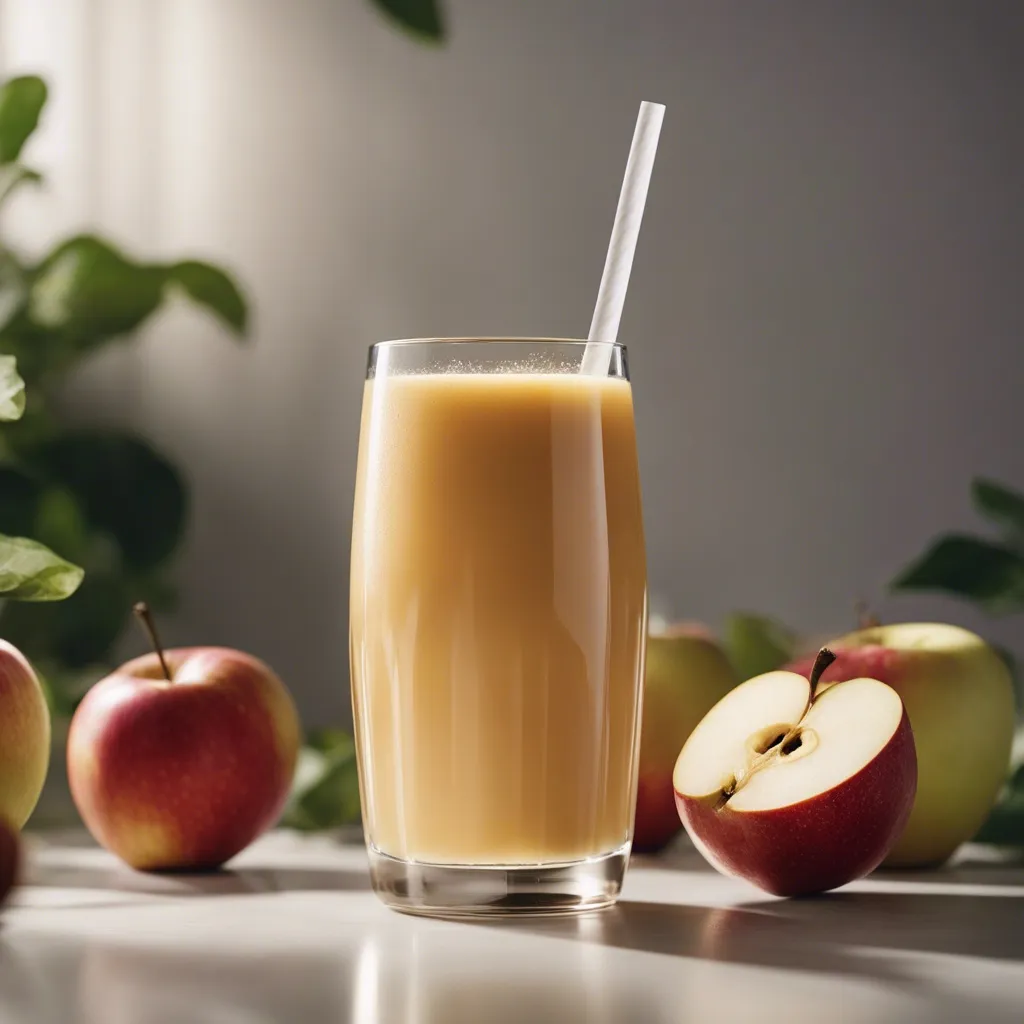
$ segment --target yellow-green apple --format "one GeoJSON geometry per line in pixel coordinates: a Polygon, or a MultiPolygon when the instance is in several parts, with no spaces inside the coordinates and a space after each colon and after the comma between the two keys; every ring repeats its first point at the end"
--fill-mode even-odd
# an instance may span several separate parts
{"type": "Polygon", "coordinates": [[[6,821],[0,818],[0,904],[2,904],[16,883],[20,864],[20,847],[17,829],[6,821]]]}
{"type": "MultiPolygon", "coordinates": [[[[927,624],[880,625],[853,633],[828,644],[838,657],[822,677],[825,682],[868,676],[884,681],[900,694],[909,715],[918,754],[918,792],[906,829],[885,861],[888,866],[928,866],[944,862],[960,844],[970,839],[986,819],[1006,778],[1015,718],[1012,679],[1004,662],[980,637],[955,625],[927,624]]],[[[799,673],[805,669],[809,659],[790,666],[799,673]]]]}
{"type": "Polygon", "coordinates": [[[136,610],[150,628],[156,652],[128,662],[89,691],[72,719],[68,741],[68,776],[75,805],[96,840],[131,866],[141,870],[180,869],[213,870],[237,854],[277,820],[287,798],[298,753],[300,730],[294,703],[282,682],[264,663],[240,651],[210,646],[162,651],[144,606],[136,610]]]}
{"type": "Polygon", "coordinates": [[[729,661],[709,630],[698,624],[679,624],[648,636],[633,848],[636,852],[653,852],[665,846],[681,829],[672,783],[672,772],[680,750],[693,729],[713,705],[738,682],[729,661]]]}
{"type": "Polygon", "coordinates": [[[913,800],[917,774],[913,734],[901,699],[893,689],[878,680],[862,678],[816,693],[817,683],[832,654],[821,651],[809,677],[786,671],[773,671],[744,682],[718,702],[690,735],[675,766],[674,783],[679,814],[693,842],[717,870],[744,878],[772,894],[788,897],[833,889],[869,873],[881,863],[905,826],[913,800]]]}
{"type": "Polygon", "coordinates": [[[5,641],[0,640],[0,816],[19,829],[24,825],[37,803],[45,781],[49,761],[51,736],[50,715],[40,683],[31,665],[17,649],[5,641]]]}

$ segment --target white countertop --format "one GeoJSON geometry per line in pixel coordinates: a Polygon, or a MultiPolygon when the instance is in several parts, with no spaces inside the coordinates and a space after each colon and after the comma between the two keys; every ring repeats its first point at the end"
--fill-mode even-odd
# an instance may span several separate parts
{"type": "Polygon", "coordinates": [[[362,846],[277,833],[260,840],[219,876],[146,876],[133,873],[80,837],[41,841],[32,852],[28,878],[0,922],[0,1023],[8,1024],[244,1024],[269,1022],[293,1024],[487,1024],[567,1022],[845,1024],[849,1022],[1024,1022],[1024,865],[999,864],[978,849],[966,849],[956,866],[937,873],[879,875],[821,899],[781,902],[708,870],[685,842],[665,857],[634,862],[618,909],[581,918],[459,924],[402,916],[383,908],[369,890],[362,846]]]}

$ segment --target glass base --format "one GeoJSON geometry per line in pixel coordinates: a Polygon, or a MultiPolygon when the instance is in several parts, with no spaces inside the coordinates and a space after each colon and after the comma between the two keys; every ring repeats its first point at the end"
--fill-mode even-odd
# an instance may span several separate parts
{"type": "Polygon", "coordinates": [[[368,847],[372,885],[378,897],[390,908],[407,913],[448,918],[570,915],[609,908],[617,901],[631,849],[628,843],[612,853],[574,862],[530,865],[448,865],[406,861],[383,853],[372,846],[368,847]]]}

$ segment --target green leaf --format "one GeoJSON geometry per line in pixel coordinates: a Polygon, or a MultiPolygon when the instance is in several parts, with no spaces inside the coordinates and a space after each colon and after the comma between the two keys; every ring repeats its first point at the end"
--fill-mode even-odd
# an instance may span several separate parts
{"type": "Polygon", "coordinates": [[[305,745],[310,749],[327,757],[332,757],[336,759],[346,759],[355,755],[355,746],[353,736],[344,730],[337,728],[326,728],[310,734],[306,740],[305,745]]]}
{"type": "Polygon", "coordinates": [[[130,435],[98,430],[80,430],[62,434],[40,446],[34,454],[34,463],[53,480],[69,490],[75,497],[90,528],[105,532],[114,538],[119,546],[126,566],[134,572],[144,572],[162,563],[177,549],[184,535],[187,517],[187,497],[184,482],[176,469],[145,442],[130,435]]]}
{"type": "Polygon", "coordinates": [[[190,299],[207,309],[238,333],[244,332],[247,322],[246,303],[233,279],[213,265],[189,260],[169,267],[135,262],[106,240],[83,234],[61,244],[30,272],[27,301],[8,324],[0,346],[27,359],[24,369],[32,371],[30,378],[66,368],[77,357],[87,354],[107,341],[134,332],[162,306],[168,286],[181,288],[190,299]]]}
{"type": "Polygon", "coordinates": [[[112,245],[94,236],[82,235],[64,242],[45,258],[34,274],[30,287],[27,316],[31,324],[59,340],[59,353],[66,356],[87,351],[105,340],[134,331],[161,305],[166,275],[165,269],[135,263],[127,259],[112,245]]]}
{"type": "Polygon", "coordinates": [[[17,159],[25,143],[35,130],[47,98],[47,88],[45,82],[37,76],[23,76],[10,79],[0,87],[0,164],[7,164],[17,159]]]}
{"type": "Polygon", "coordinates": [[[305,831],[314,831],[336,828],[360,821],[360,799],[354,740],[343,730],[331,729],[311,736],[302,751],[290,802],[282,821],[285,826],[305,831]]]}
{"type": "Polygon", "coordinates": [[[20,164],[0,165],[0,207],[22,184],[38,184],[43,181],[43,177],[39,172],[20,164]]]}
{"type": "Polygon", "coordinates": [[[745,680],[780,667],[793,659],[796,655],[797,641],[795,634],[781,624],[767,617],[748,613],[733,613],[726,621],[724,643],[729,658],[740,680],[745,680]]]}
{"type": "Polygon", "coordinates": [[[73,560],[81,562],[88,560],[96,539],[91,535],[80,503],[68,489],[58,485],[50,485],[41,489],[36,506],[34,522],[30,530],[31,535],[56,550],[63,552],[73,560]]]}
{"type": "Polygon", "coordinates": [[[74,593],[82,581],[83,571],[55,554],[43,545],[25,538],[0,535],[0,594],[6,599],[40,602],[45,601],[60,601],[74,593]]]}
{"type": "Polygon", "coordinates": [[[995,808],[973,841],[996,845],[1024,847],[1024,725],[1019,725],[1016,732],[1010,775],[995,808]]]}
{"type": "Polygon", "coordinates": [[[237,285],[231,277],[221,269],[201,261],[182,261],[168,268],[169,282],[179,285],[194,302],[206,308],[217,316],[230,328],[240,335],[245,333],[247,325],[247,305],[237,285]]]}
{"type": "Polygon", "coordinates": [[[973,841],[980,843],[1003,846],[1024,846],[1024,793],[1018,793],[997,804],[973,841]]]}
{"type": "Polygon", "coordinates": [[[11,421],[19,419],[25,411],[25,387],[24,382],[17,372],[16,359],[9,355],[0,355],[0,421],[11,421]]]}
{"type": "Polygon", "coordinates": [[[80,565],[89,561],[96,538],[89,533],[77,501],[69,491],[56,485],[48,484],[24,470],[21,466],[0,464],[0,533],[29,536],[80,565]]]}
{"type": "Polygon", "coordinates": [[[978,478],[972,482],[972,499],[977,510],[998,525],[1002,530],[1007,540],[1018,545],[1024,542],[1024,496],[994,481],[978,478]]]}
{"type": "Polygon", "coordinates": [[[891,583],[893,590],[919,590],[943,592],[972,601],[990,613],[1001,614],[1024,610],[1024,555],[1004,546],[961,535],[947,535],[934,543],[919,560],[910,566],[891,583]]]}
{"type": "Polygon", "coordinates": [[[445,38],[445,28],[438,0],[373,0],[378,7],[405,29],[428,41],[439,42],[445,38]]]}
{"type": "Polygon", "coordinates": [[[80,670],[97,663],[106,664],[111,661],[113,648],[127,624],[134,595],[122,575],[114,568],[96,570],[89,566],[89,570],[77,592],[67,600],[53,605],[27,605],[7,602],[0,612],[0,634],[18,647],[33,662],[50,660],[65,670],[80,670]]]}

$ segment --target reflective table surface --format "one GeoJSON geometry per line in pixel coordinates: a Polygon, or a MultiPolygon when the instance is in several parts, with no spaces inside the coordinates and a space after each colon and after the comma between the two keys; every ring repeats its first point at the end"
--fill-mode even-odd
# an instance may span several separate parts
{"type": "Polygon", "coordinates": [[[34,837],[26,883],[0,918],[0,1023],[9,1024],[249,1024],[255,1022],[386,1024],[505,1024],[509,1022],[690,1022],[716,1024],[767,1020],[791,1023],[1024,1022],[1024,864],[1001,861],[979,848],[966,848],[953,866],[933,873],[880,874],[823,898],[781,902],[710,871],[685,841],[660,859],[634,859],[619,908],[587,917],[469,924],[404,917],[383,908],[369,890],[363,848],[357,843],[276,833],[258,842],[221,874],[210,876],[143,876],[121,866],[82,836],[34,837]]]}

